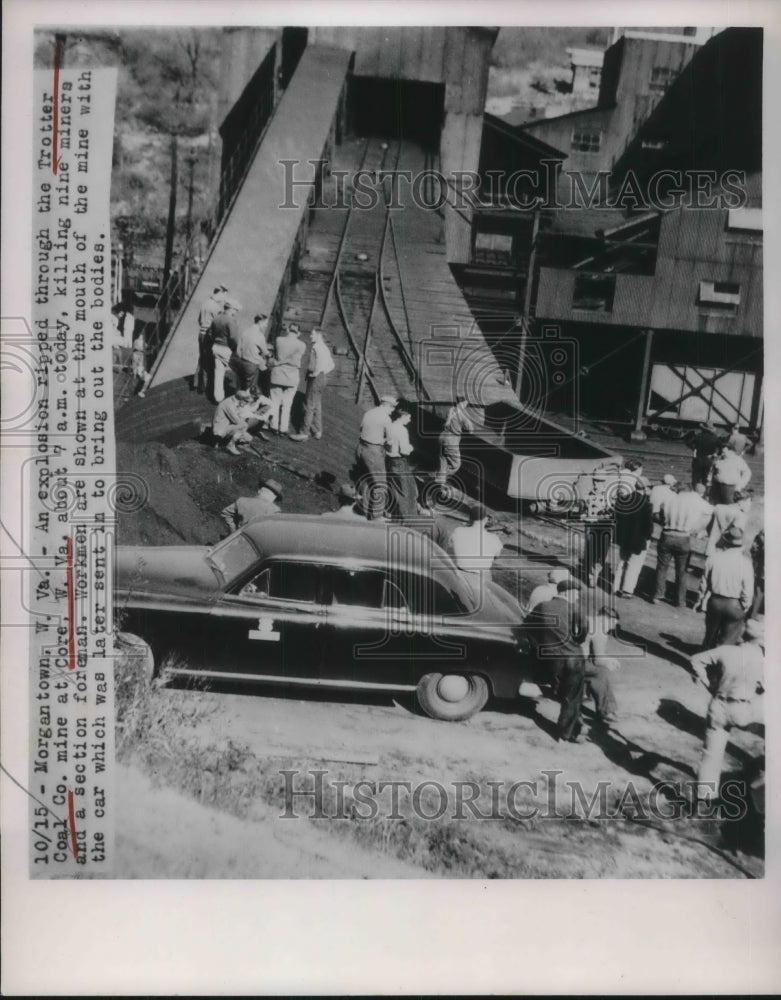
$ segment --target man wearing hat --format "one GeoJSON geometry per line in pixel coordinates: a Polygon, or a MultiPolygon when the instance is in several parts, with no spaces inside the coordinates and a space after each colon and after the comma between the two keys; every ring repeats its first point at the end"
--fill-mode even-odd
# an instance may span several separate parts
{"type": "Polygon", "coordinates": [[[198,358],[193,381],[193,387],[199,392],[204,392],[204,384],[212,370],[212,360],[208,335],[213,320],[222,310],[228,289],[223,285],[217,285],[211,294],[201,305],[198,317],[198,358]]]}
{"type": "Polygon", "coordinates": [[[220,515],[227,525],[231,533],[237,529],[258,520],[282,512],[279,503],[282,497],[282,487],[275,479],[260,479],[257,494],[251,497],[241,497],[225,508],[220,515]]]}
{"type": "Polygon", "coordinates": [[[751,478],[752,473],[744,458],[733,449],[732,445],[728,443],[723,446],[719,456],[715,459],[712,469],[711,492],[711,501],[716,504],[732,504],[736,490],[744,490],[751,478]]]}
{"type": "Polygon", "coordinates": [[[225,298],[222,307],[222,311],[215,316],[209,329],[208,338],[211,344],[214,366],[213,400],[217,403],[221,402],[225,396],[224,379],[229,367],[232,356],[238,340],[238,328],[236,317],[239,307],[238,303],[225,298]]]}
{"type": "Polygon", "coordinates": [[[752,602],[754,587],[754,575],[752,563],[743,551],[744,535],[742,529],[733,526],[724,535],[717,551],[707,559],[696,610],[705,609],[706,619],[703,649],[713,649],[718,646],[736,644],[743,632],[745,619],[752,602]]]}
{"type": "Polygon", "coordinates": [[[344,520],[352,520],[366,522],[366,518],[354,508],[358,498],[356,490],[351,484],[347,483],[341,486],[339,490],[338,497],[339,506],[337,510],[324,512],[321,516],[325,518],[344,520]]]}
{"type": "Polygon", "coordinates": [[[547,583],[537,585],[532,591],[527,604],[527,614],[535,610],[537,606],[556,597],[558,592],[558,584],[571,580],[571,575],[569,570],[565,568],[555,568],[548,571],[547,583]]]}
{"type": "Polygon", "coordinates": [[[364,506],[370,520],[384,516],[388,500],[388,492],[386,468],[386,448],[391,428],[391,415],[397,404],[397,398],[389,393],[381,397],[378,405],[366,411],[361,421],[359,442],[356,454],[365,499],[364,506]]]}
{"type": "Polygon", "coordinates": [[[224,445],[227,451],[235,455],[241,454],[235,446],[239,443],[248,443],[252,440],[248,430],[252,420],[251,413],[251,394],[246,390],[239,390],[234,394],[224,399],[219,403],[214,413],[212,425],[212,432],[216,440],[224,445]]]}
{"type": "Polygon", "coordinates": [[[259,374],[267,369],[267,359],[269,352],[266,337],[266,330],[268,318],[265,313],[259,313],[254,316],[253,323],[242,331],[239,335],[236,347],[236,364],[238,372],[240,388],[252,391],[259,391],[259,374]]]}
{"type": "Polygon", "coordinates": [[[750,618],[745,624],[742,645],[727,644],[695,654],[691,659],[693,682],[703,684],[712,695],[708,709],[704,747],[698,773],[698,797],[707,800],[717,798],[724,754],[732,727],[744,728],[761,718],[764,659],[764,622],[750,618]]]}

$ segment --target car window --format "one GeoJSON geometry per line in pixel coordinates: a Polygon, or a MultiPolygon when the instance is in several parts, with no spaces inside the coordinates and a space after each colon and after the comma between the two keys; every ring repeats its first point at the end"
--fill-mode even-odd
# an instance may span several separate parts
{"type": "Polygon", "coordinates": [[[270,598],[308,603],[314,603],[317,599],[319,571],[317,566],[303,562],[293,562],[277,561],[268,566],[267,591],[270,598]]]}
{"type": "Polygon", "coordinates": [[[343,567],[329,567],[328,576],[330,587],[330,603],[337,605],[382,609],[385,580],[385,575],[382,571],[343,567]]]}
{"type": "Polygon", "coordinates": [[[393,582],[403,596],[405,604],[413,614],[443,615],[456,614],[460,613],[462,609],[454,596],[437,580],[417,573],[400,572],[393,574],[393,582]]]}
{"type": "Polygon", "coordinates": [[[209,553],[209,557],[226,581],[230,581],[248,569],[258,558],[258,553],[255,547],[243,533],[233,535],[213,548],[209,553]]]}

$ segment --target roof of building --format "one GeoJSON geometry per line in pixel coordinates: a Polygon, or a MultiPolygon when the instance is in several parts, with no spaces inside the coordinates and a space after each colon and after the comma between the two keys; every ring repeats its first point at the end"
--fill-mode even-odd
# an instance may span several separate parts
{"type": "Polygon", "coordinates": [[[600,67],[603,65],[604,55],[604,50],[599,49],[581,48],[574,47],[565,49],[573,65],[577,66],[600,67]]]}
{"type": "Polygon", "coordinates": [[[526,147],[532,152],[548,158],[566,159],[567,154],[520,129],[509,124],[506,120],[486,112],[483,117],[485,126],[505,136],[510,140],[526,147]]]}

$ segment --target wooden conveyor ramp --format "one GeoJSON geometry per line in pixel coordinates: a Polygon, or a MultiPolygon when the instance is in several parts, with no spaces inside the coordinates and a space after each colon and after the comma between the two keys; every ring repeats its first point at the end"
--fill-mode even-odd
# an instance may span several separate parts
{"type": "Polygon", "coordinates": [[[249,323],[257,310],[269,313],[275,302],[299,227],[307,209],[307,190],[301,186],[295,189],[296,208],[279,209],[285,198],[282,159],[300,160],[303,165],[296,177],[312,175],[307,160],[321,158],[334,119],[351,58],[350,51],[312,45],[304,51],[294,76],[278,105],[228,217],[189,300],[160,353],[153,374],[152,386],[193,375],[197,357],[198,314],[202,301],[221,283],[242,306],[238,325],[249,323]]]}

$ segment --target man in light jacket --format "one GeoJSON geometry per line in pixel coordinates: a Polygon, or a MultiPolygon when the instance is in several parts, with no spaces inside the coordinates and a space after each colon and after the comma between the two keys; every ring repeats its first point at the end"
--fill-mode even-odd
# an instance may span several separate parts
{"type": "Polygon", "coordinates": [[[306,380],[306,391],[303,424],[299,433],[290,435],[291,440],[302,442],[308,439],[310,434],[317,439],[322,438],[322,399],[328,376],[335,366],[331,352],[323,337],[322,332],[317,328],[313,328],[310,337],[310,354],[306,380]]]}
{"type": "Polygon", "coordinates": [[[288,434],[290,413],[300,379],[300,366],[306,348],[299,336],[299,328],[297,324],[290,324],[289,328],[276,340],[275,353],[271,374],[271,385],[270,394],[272,409],[269,426],[279,434],[288,434]]]}

